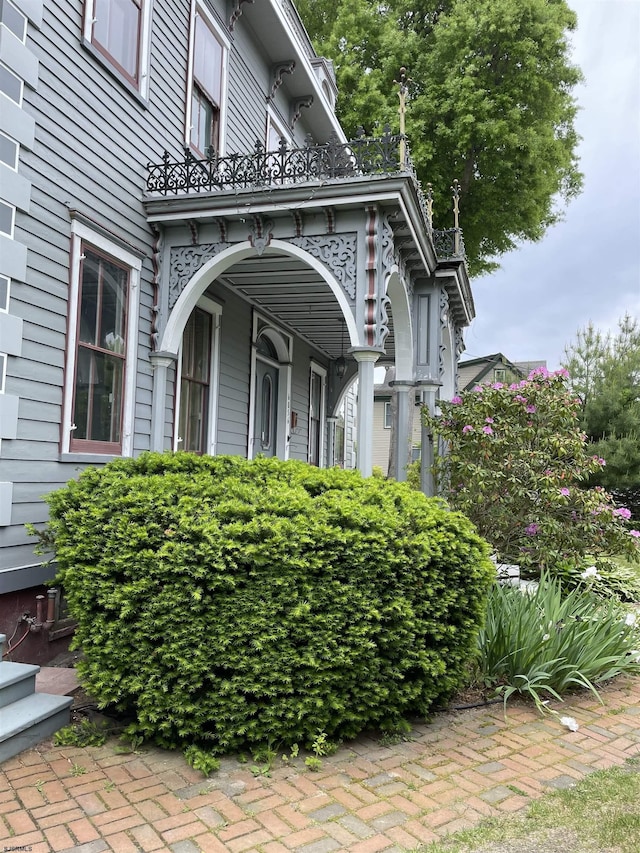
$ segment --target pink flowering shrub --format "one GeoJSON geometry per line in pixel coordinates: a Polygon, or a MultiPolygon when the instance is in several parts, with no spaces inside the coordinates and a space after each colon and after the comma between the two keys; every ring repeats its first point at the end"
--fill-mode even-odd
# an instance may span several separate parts
{"type": "Polygon", "coordinates": [[[566,387],[566,370],[553,373],[538,367],[526,380],[507,386],[500,383],[477,387],[441,405],[441,416],[431,418],[425,410],[423,417],[448,450],[435,461],[439,488],[452,506],[466,514],[492,545],[500,561],[518,563],[525,571],[564,565],[580,566],[588,554],[591,560],[619,553],[632,560],[640,560],[640,535],[626,508],[616,506],[611,496],[601,487],[586,488],[583,483],[606,463],[601,458],[589,454],[586,439],[579,426],[579,403],[566,387]]]}

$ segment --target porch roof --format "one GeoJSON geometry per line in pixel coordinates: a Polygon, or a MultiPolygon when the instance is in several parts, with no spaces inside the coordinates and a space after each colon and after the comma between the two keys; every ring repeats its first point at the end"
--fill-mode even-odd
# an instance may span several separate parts
{"type": "Polygon", "coordinates": [[[274,218],[328,208],[363,211],[366,206],[374,204],[385,210],[406,271],[414,283],[437,275],[445,284],[456,323],[465,327],[475,317],[475,311],[465,259],[461,229],[436,230],[432,225],[430,192],[425,198],[408,154],[404,137],[391,134],[388,128],[380,138],[366,138],[362,134],[347,144],[334,137],[325,144],[290,149],[282,139],[279,151],[266,151],[258,141],[252,154],[234,154],[218,158],[213,151],[207,159],[199,160],[186,148],[184,160],[175,162],[167,152],[160,164],[148,164],[147,193],[144,200],[149,223],[168,226],[186,222],[200,223],[264,215],[274,218]]]}

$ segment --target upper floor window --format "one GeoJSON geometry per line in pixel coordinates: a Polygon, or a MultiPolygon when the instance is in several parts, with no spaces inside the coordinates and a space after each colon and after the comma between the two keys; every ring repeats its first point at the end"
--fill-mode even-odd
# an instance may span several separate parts
{"type": "Polygon", "coordinates": [[[11,205],[9,205],[4,202],[0,202],[0,233],[13,237],[14,222],[15,214],[15,208],[11,205]]]}
{"type": "Polygon", "coordinates": [[[86,0],[84,34],[86,41],[90,43],[126,81],[131,84],[145,96],[147,92],[145,68],[148,64],[151,0],[86,0]]]}
{"type": "Polygon", "coordinates": [[[23,81],[5,66],[0,63],[0,91],[20,106],[22,103],[23,81]]]}
{"type": "Polygon", "coordinates": [[[383,425],[384,429],[391,429],[392,425],[392,409],[390,400],[389,401],[384,402],[384,408],[383,425]]]}
{"type": "Polygon", "coordinates": [[[284,139],[289,145],[291,142],[291,134],[285,130],[283,125],[275,118],[271,111],[269,111],[267,121],[267,134],[266,143],[267,151],[278,151],[280,147],[281,139],[284,139]]]}
{"type": "Polygon", "coordinates": [[[26,38],[27,19],[24,14],[19,11],[10,0],[0,0],[0,22],[22,42],[24,43],[26,38]]]}
{"type": "Polygon", "coordinates": [[[210,149],[220,153],[222,147],[221,142],[226,47],[216,30],[214,23],[199,5],[195,11],[192,28],[192,40],[191,73],[189,99],[189,143],[200,156],[205,157],[210,149]]]}
{"type": "Polygon", "coordinates": [[[72,223],[72,254],[65,384],[65,419],[67,427],[63,435],[62,451],[130,455],[135,390],[135,369],[136,335],[138,312],[136,299],[141,265],[140,260],[111,241],[91,231],[75,219],[72,223]]]}
{"type": "Polygon", "coordinates": [[[0,162],[4,163],[14,170],[17,170],[18,164],[19,144],[4,134],[0,132],[0,162]]]}
{"type": "Polygon", "coordinates": [[[4,275],[0,275],[0,312],[8,312],[9,307],[10,285],[10,278],[4,275]]]}
{"type": "Polygon", "coordinates": [[[506,378],[506,368],[494,368],[494,382],[505,382],[506,378]]]}

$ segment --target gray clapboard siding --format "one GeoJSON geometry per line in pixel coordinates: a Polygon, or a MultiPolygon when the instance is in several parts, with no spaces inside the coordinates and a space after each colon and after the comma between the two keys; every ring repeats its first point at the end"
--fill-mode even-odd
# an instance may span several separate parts
{"type": "Polygon", "coordinates": [[[52,423],[58,424],[60,419],[60,404],[56,404],[46,403],[40,400],[36,401],[25,398],[20,398],[19,405],[19,417],[21,421],[39,421],[43,420],[52,423]]]}
{"type": "Polygon", "coordinates": [[[45,523],[48,519],[48,507],[44,502],[39,499],[33,502],[17,503],[14,501],[12,507],[12,525],[19,525],[23,526],[29,523],[45,523]]]}
{"type": "Polygon", "coordinates": [[[78,463],[69,463],[61,464],[57,461],[47,460],[26,463],[21,460],[5,460],[3,452],[2,463],[3,474],[11,481],[15,483],[34,482],[51,483],[55,489],[55,484],[62,483],[77,476],[85,466],[78,463]]]}
{"type": "MultiPolygon", "coordinates": [[[[36,400],[41,399],[56,402],[52,398],[56,393],[60,394],[62,386],[62,372],[61,368],[49,365],[27,365],[27,370],[32,375],[28,376],[7,372],[7,393],[36,400]]],[[[8,366],[14,370],[16,359],[11,358],[8,366]]]]}
{"type": "MultiPolygon", "coordinates": [[[[19,568],[25,566],[40,566],[44,561],[44,557],[34,554],[35,538],[31,544],[16,545],[12,547],[0,550],[0,593],[4,591],[2,573],[15,568],[19,568]]],[[[50,575],[51,579],[55,573],[55,569],[52,566],[50,575]]]]}

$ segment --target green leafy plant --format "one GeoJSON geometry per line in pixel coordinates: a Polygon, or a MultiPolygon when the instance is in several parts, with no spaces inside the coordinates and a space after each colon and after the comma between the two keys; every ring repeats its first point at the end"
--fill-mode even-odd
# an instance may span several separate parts
{"type": "Polygon", "coordinates": [[[247,750],[266,742],[311,746],[319,731],[333,742],[354,736],[367,727],[385,728],[412,714],[423,716],[457,690],[473,651],[494,569],[487,557],[488,547],[465,517],[401,484],[338,469],[321,470],[299,462],[260,458],[250,462],[237,457],[211,457],[177,453],[116,460],[99,469],[88,469],[63,489],[49,496],[50,520],[45,536],[53,544],[69,608],[77,623],[75,642],[85,652],[77,667],[82,682],[100,705],[129,716],[128,737],[152,739],[166,747],[198,746],[213,753],[247,750]]]}
{"type": "Polygon", "coordinates": [[[550,698],[561,699],[567,692],[581,688],[589,689],[597,696],[596,685],[624,673],[640,674],[640,636],[635,615],[622,607],[617,600],[604,601],[589,590],[576,588],[564,596],[560,581],[543,575],[537,588],[504,587],[496,583],[490,593],[486,621],[478,637],[478,666],[481,679],[507,701],[514,694],[529,696],[541,712],[545,710],[544,702],[550,698]]]}
{"type": "Polygon", "coordinates": [[[77,777],[83,775],[87,773],[87,769],[83,766],[73,762],[70,772],[72,776],[77,777]]]}
{"type": "Polygon", "coordinates": [[[640,532],[629,526],[630,511],[617,505],[602,487],[584,488],[587,478],[603,466],[604,460],[591,454],[578,420],[579,401],[566,388],[566,370],[549,373],[541,367],[531,373],[528,379],[508,386],[498,382],[488,386],[481,386],[441,404],[441,416],[424,415],[427,423],[447,445],[447,453],[437,458],[436,469],[440,488],[452,506],[465,513],[494,548],[500,561],[519,565],[534,576],[541,569],[559,565],[583,566],[587,554],[597,559],[618,554],[636,561],[640,560],[640,532]]]}
{"type": "Polygon", "coordinates": [[[608,599],[614,597],[623,602],[640,602],[640,566],[631,567],[618,560],[605,558],[600,558],[596,560],[586,560],[584,565],[575,565],[571,563],[558,563],[553,568],[553,575],[559,579],[565,588],[570,589],[578,587],[586,587],[601,598],[608,599]]]}
{"type": "Polygon", "coordinates": [[[100,746],[104,744],[107,738],[108,733],[106,727],[98,725],[87,718],[83,718],[79,723],[66,726],[56,732],[54,736],[54,744],[58,746],[75,746],[79,747],[94,746],[100,746]]]}
{"type": "Polygon", "coordinates": [[[322,760],[320,757],[313,755],[315,756],[307,756],[305,759],[305,766],[313,772],[319,771],[322,767],[322,760]]]}
{"type": "Polygon", "coordinates": [[[194,744],[184,748],[183,754],[188,764],[195,769],[202,772],[205,777],[209,776],[214,772],[220,769],[220,760],[210,753],[194,744]]]}

